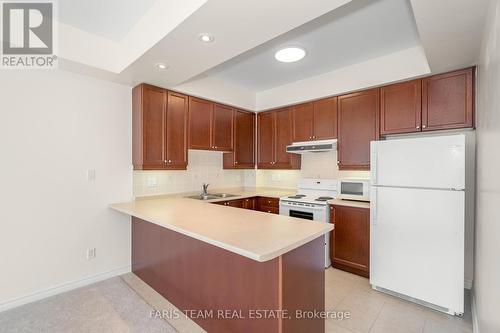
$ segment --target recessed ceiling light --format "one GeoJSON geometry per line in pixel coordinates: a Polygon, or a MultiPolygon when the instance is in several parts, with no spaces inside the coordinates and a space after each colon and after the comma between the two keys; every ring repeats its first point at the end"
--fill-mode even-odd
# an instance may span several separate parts
{"type": "Polygon", "coordinates": [[[301,60],[306,54],[305,50],[301,48],[297,47],[289,47],[281,49],[275,53],[275,59],[281,62],[289,63],[291,62],[295,62],[301,60]]]}
{"type": "Polygon", "coordinates": [[[203,33],[199,35],[199,39],[202,41],[207,43],[212,42],[214,41],[214,37],[211,35],[207,33],[203,33]]]}
{"type": "Polygon", "coordinates": [[[158,70],[164,70],[168,69],[169,66],[165,65],[167,64],[162,63],[159,63],[155,64],[155,65],[158,70]]]}

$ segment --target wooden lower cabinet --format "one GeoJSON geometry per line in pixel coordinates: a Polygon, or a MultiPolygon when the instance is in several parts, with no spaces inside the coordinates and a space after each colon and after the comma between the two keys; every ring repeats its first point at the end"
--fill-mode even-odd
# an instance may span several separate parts
{"type": "Polygon", "coordinates": [[[242,208],[251,210],[255,210],[256,208],[256,199],[257,198],[254,197],[250,198],[242,199],[243,201],[243,206],[242,208]]]}
{"type": "Polygon", "coordinates": [[[214,204],[246,209],[252,210],[256,210],[269,213],[275,214],[279,214],[279,199],[270,197],[252,197],[248,198],[222,201],[218,202],[214,202],[214,204]]]}
{"type": "Polygon", "coordinates": [[[215,204],[227,206],[239,208],[245,208],[244,206],[245,202],[244,199],[237,199],[235,200],[230,200],[218,202],[215,202],[215,204]]]}
{"type": "Polygon", "coordinates": [[[330,248],[330,254],[333,267],[366,277],[369,277],[370,235],[370,210],[366,208],[332,205],[330,208],[330,221],[336,226],[332,233],[330,248]]]}
{"type": "Polygon", "coordinates": [[[264,212],[275,214],[279,214],[279,200],[278,198],[266,197],[257,197],[256,210],[258,210],[264,212]]]}

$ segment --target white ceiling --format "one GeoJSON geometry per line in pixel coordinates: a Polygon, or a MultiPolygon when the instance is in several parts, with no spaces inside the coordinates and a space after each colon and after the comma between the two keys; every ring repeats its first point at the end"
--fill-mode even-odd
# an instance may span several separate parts
{"type": "Polygon", "coordinates": [[[257,92],[327,72],[384,55],[419,45],[419,39],[410,4],[408,0],[355,0],[340,8],[322,16],[230,60],[206,72],[205,76],[214,76],[220,79],[235,83],[257,92]],[[302,60],[296,63],[279,63],[274,58],[274,53],[279,49],[286,46],[300,46],[306,50],[307,56],[302,60]]]}
{"type": "Polygon", "coordinates": [[[239,55],[316,18],[338,8],[352,0],[267,0],[263,1],[247,0],[208,0],[206,4],[191,15],[175,29],[148,51],[121,74],[133,83],[146,82],[168,87],[172,87],[196,76],[234,57],[239,55]],[[212,43],[203,43],[198,40],[199,33],[212,33],[216,40],[212,43]],[[171,67],[167,71],[158,72],[153,65],[159,62],[165,63],[171,67]]]}
{"type": "Polygon", "coordinates": [[[158,0],[125,1],[121,0],[63,0],[58,2],[58,13],[59,21],[92,34],[116,41],[122,40],[139,20],[152,6],[158,0]]]}
{"type": "Polygon", "coordinates": [[[378,85],[427,74],[431,70],[435,73],[471,65],[477,61],[488,0],[292,0],[140,0],[61,0],[59,4],[59,68],[131,85],[146,82],[248,109],[257,110],[318,98],[327,94],[340,93],[378,85]],[[308,53],[304,61],[292,64],[284,64],[274,61],[273,53],[278,47],[291,44],[303,46],[308,53]],[[216,42],[206,44],[199,41],[197,36],[203,32],[213,33],[216,42]],[[154,65],[159,62],[167,63],[168,70],[158,71],[154,65]]]}

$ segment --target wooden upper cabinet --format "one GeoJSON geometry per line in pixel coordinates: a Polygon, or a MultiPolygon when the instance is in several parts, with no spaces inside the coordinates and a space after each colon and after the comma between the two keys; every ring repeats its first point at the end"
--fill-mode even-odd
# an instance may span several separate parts
{"type": "Polygon", "coordinates": [[[166,155],[167,165],[176,168],[185,169],[188,163],[187,156],[187,140],[188,100],[188,96],[173,92],[168,92],[166,119],[166,130],[165,134],[166,142],[166,155]]]}
{"type": "Polygon", "coordinates": [[[286,151],[286,146],[292,143],[292,111],[289,107],[283,109],[266,112],[258,114],[258,168],[265,169],[299,169],[301,161],[300,155],[288,153],[286,151]]]}
{"type": "Polygon", "coordinates": [[[274,161],[274,152],[275,130],[275,126],[274,113],[270,112],[266,112],[264,113],[258,113],[257,117],[258,121],[257,126],[258,145],[257,150],[258,168],[270,168],[274,161]]]}
{"type": "MultiPolygon", "coordinates": [[[[164,136],[165,126],[166,94],[165,90],[151,86],[143,85],[135,88],[140,91],[138,98],[139,109],[133,118],[140,117],[142,112],[142,137],[135,140],[142,143],[142,155],[133,160],[139,169],[150,168],[154,169],[163,167],[165,158],[164,136]]],[[[135,93],[133,98],[136,98],[135,93]]]]}
{"type": "Polygon", "coordinates": [[[400,83],[380,88],[380,135],[418,132],[421,131],[421,112],[422,108],[421,99],[422,95],[421,92],[422,80],[421,79],[400,83]]]}
{"type": "Polygon", "coordinates": [[[255,120],[256,116],[254,113],[236,110],[234,112],[234,148],[232,153],[225,153],[223,157],[223,163],[224,169],[254,169],[255,165],[255,120]]]}
{"type": "Polygon", "coordinates": [[[299,105],[292,107],[293,126],[292,137],[293,142],[307,141],[314,140],[333,139],[337,137],[337,97],[333,97],[299,105]]]}
{"type": "Polygon", "coordinates": [[[141,84],[133,89],[133,159],[134,169],[143,170],[185,169],[187,165],[187,96],[169,92],[164,89],[145,84],[141,84]]]}
{"type": "Polygon", "coordinates": [[[333,139],[337,138],[337,107],[338,101],[337,97],[333,97],[320,100],[313,103],[314,114],[313,129],[313,139],[316,140],[329,139],[333,139]]]}
{"type": "Polygon", "coordinates": [[[353,273],[367,277],[369,276],[370,238],[370,223],[369,221],[370,213],[369,209],[344,206],[330,206],[331,214],[330,221],[335,224],[335,228],[332,232],[332,238],[330,252],[333,267],[348,271],[353,273]]]}
{"type": "Polygon", "coordinates": [[[276,111],[275,112],[275,156],[273,166],[277,168],[291,168],[291,162],[292,154],[286,152],[286,147],[292,143],[292,113],[291,109],[288,108],[276,111]]]}
{"type": "Polygon", "coordinates": [[[225,151],[233,151],[233,109],[229,107],[218,104],[215,104],[213,109],[212,124],[212,148],[216,150],[225,151]]]}
{"type": "Polygon", "coordinates": [[[189,149],[228,151],[232,151],[233,147],[233,109],[229,107],[201,99],[190,97],[189,100],[189,149]]]}
{"type": "Polygon", "coordinates": [[[189,148],[192,149],[212,150],[211,140],[212,142],[211,133],[211,123],[212,119],[213,103],[208,101],[192,97],[189,97],[189,148]]]}
{"type": "Polygon", "coordinates": [[[370,142],[379,138],[379,88],[346,95],[338,97],[338,159],[339,169],[344,170],[370,170],[370,142]]]}
{"type": "Polygon", "coordinates": [[[422,130],[425,131],[458,128],[474,127],[474,75],[475,67],[466,69],[432,76],[422,80],[422,130]]]}
{"type": "Polygon", "coordinates": [[[313,139],[313,130],[314,114],[314,110],[313,103],[306,103],[292,107],[293,125],[292,138],[293,142],[309,141],[313,139]]]}

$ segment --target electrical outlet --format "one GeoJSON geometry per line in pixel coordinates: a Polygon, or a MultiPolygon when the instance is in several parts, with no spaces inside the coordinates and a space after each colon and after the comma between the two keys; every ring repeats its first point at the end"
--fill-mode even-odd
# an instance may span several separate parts
{"type": "Polygon", "coordinates": [[[87,249],[87,260],[91,260],[96,258],[96,248],[90,248],[92,249],[87,249]]]}

